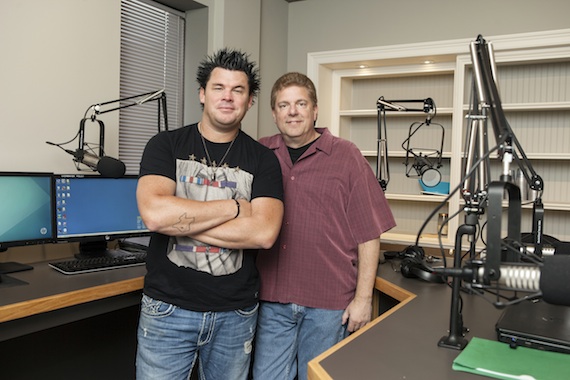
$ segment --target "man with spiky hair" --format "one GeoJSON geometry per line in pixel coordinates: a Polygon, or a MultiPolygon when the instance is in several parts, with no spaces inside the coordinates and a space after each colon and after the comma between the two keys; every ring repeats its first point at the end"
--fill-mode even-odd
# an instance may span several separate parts
{"type": "Polygon", "coordinates": [[[283,195],[280,165],[272,151],[257,142],[241,130],[241,122],[254,101],[259,89],[258,69],[245,53],[230,49],[222,49],[202,61],[197,73],[202,114],[200,121],[176,130],[161,132],[148,142],[141,161],[137,200],[144,223],[153,232],[147,254],[147,266],[138,332],[137,379],[188,379],[197,360],[200,379],[247,379],[257,318],[259,287],[259,277],[255,264],[256,249],[271,247],[278,236],[283,212],[283,195]]]}

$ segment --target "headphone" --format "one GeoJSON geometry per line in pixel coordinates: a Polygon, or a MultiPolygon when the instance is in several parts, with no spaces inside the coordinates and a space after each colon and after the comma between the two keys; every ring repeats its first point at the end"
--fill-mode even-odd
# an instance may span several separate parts
{"type": "Polygon", "coordinates": [[[397,258],[401,259],[400,267],[402,275],[407,278],[419,278],[428,282],[441,283],[445,283],[445,282],[442,276],[436,274],[424,264],[425,253],[422,247],[415,245],[407,246],[402,252],[395,252],[389,251],[384,254],[386,259],[397,258]]]}

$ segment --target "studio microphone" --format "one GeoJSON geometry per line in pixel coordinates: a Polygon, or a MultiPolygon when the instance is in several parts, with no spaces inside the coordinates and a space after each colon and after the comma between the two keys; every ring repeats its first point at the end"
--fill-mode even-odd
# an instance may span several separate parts
{"type": "MultiPolygon", "coordinates": [[[[556,305],[570,306],[570,259],[570,255],[564,254],[548,256],[543,257],[543,266],[516,264],[506,264],[500,265],[500,277],[496,282],[506,290],[536,292],[541,292],[543,300],[548,303],[556,305]]],[[[484,267],[477,268],[433,268],[434,273],[446,276],[461,277],[472,282],[474,284],[482,284],[482,280],[484,272],[484,267]]]]}
{"type": "Polygon", "coordinates": [[[414,166],[420,174],[420,179],[423,184],[427,187],[435,187],[440,183],[442,178],[441,174],[427,158],[421,155],[416,155],[415,158],[414,166]]]}
{"type": "Polygon", "coordinates": [[[103,177],[114,178],[120,178],[126,173],[126,165],[120,160],[107,156],[100,157],[81,149],[77,149],[76,151],[65,149],[65,151],[74,157],[74,161],[85,165],[95,171],[98,171],[103,177]]]}
{"type": "Polygon", "coordinates": [[[432,167],[426,169],[421,171],[421,177],[420,179],[423,184],[427,187],[436,187],[439,183],[440,185],[441,181],[442,177],[440,172],[436,169],[432,167]]]}

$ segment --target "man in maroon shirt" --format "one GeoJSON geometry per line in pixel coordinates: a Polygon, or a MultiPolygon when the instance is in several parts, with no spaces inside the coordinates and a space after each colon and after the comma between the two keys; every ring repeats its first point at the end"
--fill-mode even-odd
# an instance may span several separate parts
{"type": "Polygon", "coordinates": [[[379,258],[380,235],[396,225],[383,192],[368,163],[354,143],[333,136],[326,128],[315,128],[318,111],[316,91],[311,79],[300,73],[287,73],[277,80],[272,89],[271,100],[272,114],[280,134],[260,139],[261,143],[273,150],[280,162],[283,176],[285,212],[279,238],[271,249],[260,253],[257,262],[261,277],[260,309],[256,342],[253,374],[255,379],[307,379],[307,362],[345,337],[350,332],[356,331],[370,321],[372,296],[379,258]]]}

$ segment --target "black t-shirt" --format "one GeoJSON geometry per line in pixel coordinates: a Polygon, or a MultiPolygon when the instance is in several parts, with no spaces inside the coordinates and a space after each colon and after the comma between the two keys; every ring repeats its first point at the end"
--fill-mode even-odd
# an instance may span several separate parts
{"type": "MultiPolygon", "coordinates": [[[[281,171],[279,163],[273,152],[240,130],[234,144],[226,143],[218,144],[207,141],[203,142],[196,123],[176,130],[159,133],[149,141],[143,154],[140,171],[141,176],[151,174],[165,176],[176,181],[176,196],[202,201],[243,198],[250,200],[259,197],[269,197],[283,200],[281,171]],[[207,143],[208,155],[203,148],[207,143]]],[[[147,274],[145,278],[144,292],[149,296],[194,311],[229,311],[250,306],[258,302],[259,278],[255,263],[256,250],[233,250],[222,247],[213,247],[187,237],[172,237],[156,233],[151,238],[147,258],[147,274]]]]}
{"type": "Polygon", "coordinates": [[[302,156],[304,152],[308,150],[309,147],[315,143],[318,139],[318,138],[301,147],[297,148],[295,148],[287,147],[289,153],[291,158],[292,163],[295,164],[298,159],[302,156]]]}

